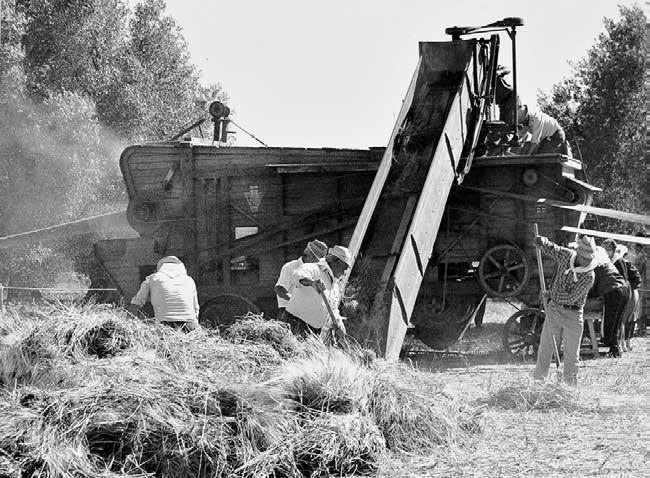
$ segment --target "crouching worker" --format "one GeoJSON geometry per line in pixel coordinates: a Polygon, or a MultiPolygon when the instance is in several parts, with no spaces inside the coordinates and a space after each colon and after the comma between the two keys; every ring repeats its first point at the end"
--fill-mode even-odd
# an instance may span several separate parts
{"type": "Polygon", "coordinates": [[[291,298],[292,293],[298,282],[294,273],[298,268],[307,263],[315,263],[324,258],[327,252],[327,246],[324,242],[317,240],[309,242],[300,257],[294,260],[287,262],[282,268],[278,279],[274,288],[276,295],[278,306],[278,320],[288,323],[295,334],[296,332],[295,328],[300,326],[297,319],[286,312],[286,308],[291,298]]]}
{"type": "Polygon", "coordinates": [[[529,108],[526,104],[519,107],[518,115],[518,119],[522,126],[519,133],[521,137],[527,138],[524,143],[521,154],[543,154],[552,153],[563,154],[572,158],[572,153],[569,145],[567,141],[565,132],[556,119],[543,112],[537,108],[529,108]]]}
{"type": "Polygon", "coordinates": [[[156,321],[184,331],[199,329],[198,319],[199,309],[197,292],[194,280],[188,276],[184,265],[176,256],[168,256],[159,260],[157,264],[157,272],[148,276],[142,283],[139,291],[132,299],[131,304],[138,308],[143,307],[149,298],[153,307],[156,321]]]}
{"type": "Polygon", "coordinates": [[[534,379],[546,380],[555,348],[560,346],[560,339],[563,338],[564,346],[564,381],[573,386],[577,385],[577,375],[579,352],[583,329],[583,309],[588,293],[594,282],[594,269],[597,265],[595,244],[592,238],[584,236],[577,241],[577,250],[562,247],[541,236],[535,236],[535,244],[540,247],[541,252],[555,259],[558,266],[552,286],[542,299],[545,304],[545,316],[534,374],[534,379]]]}
{"type": "Polygon", "coordinates": [[[330,309],[334,315],[338,326],[345,332],[343,320],[339,313],[339,306],[341,299],[341,280],[352,262],[351,252],[345,247],[337,245],[329,249],[325,259],[314,263],[303,264],[294,273],[298,283],[294,289],[291,299],[285,311],[296,319],[295,330],[298,335],[304,335],[311,332],[318,333],[332,327],[330,309]]]}

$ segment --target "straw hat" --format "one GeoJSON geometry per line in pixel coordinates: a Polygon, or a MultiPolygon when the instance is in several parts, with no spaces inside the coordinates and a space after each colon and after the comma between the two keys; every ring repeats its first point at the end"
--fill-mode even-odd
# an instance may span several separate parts
{"type": "Polygon", "coordinates": [[[327,245],[323,242],[319,240],[314,240],[309,242],[308,243],[306,249],[310,251],[318,260],[324,258],[327,252],[327,245]]]}
{"type": "Polygon", "coordinates": [[[335,247],[330,248],[328,254],[333,256],[337,258],[343,262],[350,268],[352,264],[352,256],[351,252],[348,248],[338,245],[333,246],[335,247]]]}
{"type": "Polygon", "coordinates": [[[592,237],[587,236],[583,236],[577,240],[577,254],[584,258],[589,260],[593,260],[596,256],[596,246],[594,241],[592,237]]]}

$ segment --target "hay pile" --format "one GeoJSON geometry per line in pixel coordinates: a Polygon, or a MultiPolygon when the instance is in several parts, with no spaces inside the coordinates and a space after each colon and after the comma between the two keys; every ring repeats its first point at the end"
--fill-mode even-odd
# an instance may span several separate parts
{"type": "Polygon", "coordinates": [[[490,395],[484,402],[487,405],[499,407],[505,409],[511,409],[524,411],[560,409],[566,411],[573,411],[580,408],[577,392],[567,386],[554,383],[532,380],[526,383],[520,383],[506,384],[490,395]]]}
{"type": "Polygon", "coordinates": [[[94,305],[83,308],[55,307],[42,312],[10,310],[0,318],[0,476],[33,477],[94,477],[149,476],[172,477],[283,476],[290,477],[340,475],[374,472],[388,450],[424,451],[432,446],[461,444],[478,430],[481,415],[440,392],[418,394],[412,384],[400,382],[404,369],[397,370],[378,361],[367,366],[362,351],[329,349],[313,337],[303,342],[285,334],[283,326],[253,318],[231,329],[225,338],[203,332],[180,333],[169,328],[137,320],[120,309],[94,305]]]}
{"type": "Polygon", "coordinates": [[[245,319],[237,322],[230,327],[226,333],[227,338],[236,343],[265,343],[270,345],[283,357],[288,357],[294,354],[299,350],[300,346],[298,339],[292,334],[288,324],[282,322],[271,320],[265,320],[258,316],[250,313],[245,319]]]}

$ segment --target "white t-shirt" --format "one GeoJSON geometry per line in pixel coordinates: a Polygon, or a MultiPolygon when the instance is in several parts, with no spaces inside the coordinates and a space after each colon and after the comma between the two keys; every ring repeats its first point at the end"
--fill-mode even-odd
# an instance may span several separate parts
{"type": "Polygon", "coordinates": [[[527,130],[531,135],[531,143],[538,144],[544,139],[551,136],[561,128],[556,119],[544,113],[540,109],[529,109],[529,117],[527,130]]]}
{"type": "MultiPolygon", "coordinates": [[[[327,308],[318,292],[311,286],[303,286],[299,281],[293,291],[291,299],[286,310],[293,315],[299,318],[314,328],[319,329],[326,325],[330,318],[327,308]]],[[[320,279],[325,285],[324,295],[328,300],[333,311],[337,313],[340,300],[340,280],[335,278],[329,266],[324,259],[316,263],[310,263],[304,264],[294,272],[297,281],[304,278],[314,281],[320,279]]]]}
{"type": "MultiPolygon", "coordinates": [[[[287,262],[281,269],[279,277],[275,285],[278,286],[282,286],[291,295],[293,290],[298,283],[298,281],[294,275],[295,270],[304,264],[301,257],[297,259],[287,262]]],[[[278,306],[278,308],[286,308],[289,302],[276,294],[278,306]]]]}

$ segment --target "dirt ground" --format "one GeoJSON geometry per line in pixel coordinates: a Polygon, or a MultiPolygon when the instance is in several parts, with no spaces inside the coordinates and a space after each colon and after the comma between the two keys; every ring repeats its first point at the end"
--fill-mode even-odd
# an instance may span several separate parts
{"type": "MultiPolygon", "coordinates": [[[[565,409],[503,409],[498,406],[485,406],[483,432],[471,443],[467,443],[454,450],[442,449],[430,456],[396,456],[382,468],[381,477],[483,477],[612,476],[633,477],[650,476],[650,337],[633,339],[634,350],[617,359],[603,357],[596,359],[585,357],[581,364],[576,406],[565,409]]],[[[509,313],[503,304],[491,304],[482,332],[471,327],[463,340],[451,349],[464,354],[476,349],[479,355],[418,356],[414,362],[420,369],[431,370],[431,380],[440,383],[451,393],[464,397],[471,403],[480,403],[507,385],[530,383],[534,363],[514,363],[499,352],[501,328],[509,313]]]]}

